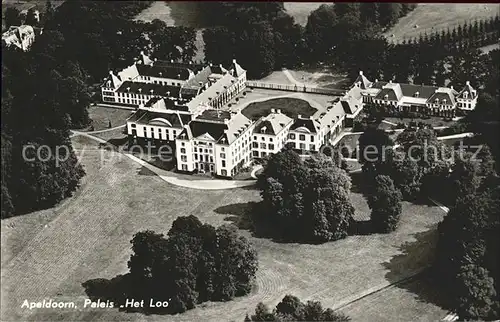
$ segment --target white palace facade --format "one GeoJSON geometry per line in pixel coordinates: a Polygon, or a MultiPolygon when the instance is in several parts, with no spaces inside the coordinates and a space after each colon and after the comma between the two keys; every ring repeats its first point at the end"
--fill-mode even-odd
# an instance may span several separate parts
{"type": "Polygon", "coordinates": [[[448,87],[441,87],[400,83],[379,81],[371,82],[364,76],[361,70],[353,86],[358,87],[361,91],[364,103],[383,105],[391,107],[396,111],[417,112],[427,115],[431,115],[451,117],[455,116],[457,110],[467,112],[475,109],[477,102],[477,91],[467,81],[463,89],[458,92],[452,86],[448,87]]]}
{"type": "Polygon", "coordinates": [[[288,117],[282,110],[274,109],[267,115],[256,120],[251,120],[239,111],[233,111],[227,106],[229,102],[244,91],[246,87],[246,71],[234,59],[230,66],[189,64],[152,60],[141,52],[141,57],[132,65],[117,73],[112,72],[102,85],[102,99],[104,103],[132,106],[137,110],[127,121],[126,130],[131,141],[150,142],[157,146],[164,144],[174,145],[177,171],[189,173],[209,173],[222,177],[232,177],[243,167],[258,159],[280,151],[286,146],[304,152],[319,152],[322,146],[330,144],[341,132],[344,128],[352,125],[352,120],[359,114],[363,107],[363,90],[355,86],[329,106],[320,114],[313,117],[304,117],[299,115],[295,118],[288,117]]]}

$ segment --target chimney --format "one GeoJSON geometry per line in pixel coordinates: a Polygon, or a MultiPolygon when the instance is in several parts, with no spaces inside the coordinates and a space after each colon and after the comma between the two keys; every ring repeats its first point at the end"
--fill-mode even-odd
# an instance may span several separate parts
{"type": "Polygon", "coordinates": [[[378,81],[378,79],[375,79],[375,83],[379,82],[378,81]]]}
{"type": "Polygon", "coordinates": [[[236,64],[236,59],[234,59],[232,60],[233,64],[236,64]]]}
{"type": "Polygon", "coordinates": [[[275,113],[275,109],[273,107],[271,110],[271,113],[275,113]]]}
{"type": "Polygon", "coordinates": [[[392,80],[389,80],[389,83],[392,84],[392,80]]]}
{"type": "Polygon", "coordinates": [[[109,72],[110,75],[113,75],[113,71],[111,69],[109,72]]]}
{"type": "Polygon", "coordinates": [[[310,120],[314,120],[314,117],[312,116],[309,117],[310,120]]]}
{"type": "Polygon", "coordinates": [[[455,88],[452,86],[449,87],[453,90],[455,88]]]}
{"type": "Polygon", "coordinates": [[[222,64],[219,64],[219,66],[222,70],[222,64]]]}
{"type": "Polygon", "coordinates": [[[174,62],[172,58],[170,61],[172,64],[174,62]]]}
{"type": "Polygon", "coordinates": [[[363,75],[363,71],[359,71],[359,75],[362,76],[363,75]]]}
{"type": "Polygon", "coordinates": [[[297,118],[298,116],[298,119],[300,119],[302,118],[302,115],[298,114],[297,118]]]}
{"type": "Polygon", "coordinates": [[[280,114],[281,113],[281,109],[277,109],[277,113],[280,114]]]}
{"type": "Polygon", "coordinates": [[[469,86],[470,86],[470,81],[466,81],[466,85],[469,86]]]}
{"type": "Polygon", "coordinates": [[[229,119],[224,119],[224,124],[228,124],[229,123],[229,119]]]}

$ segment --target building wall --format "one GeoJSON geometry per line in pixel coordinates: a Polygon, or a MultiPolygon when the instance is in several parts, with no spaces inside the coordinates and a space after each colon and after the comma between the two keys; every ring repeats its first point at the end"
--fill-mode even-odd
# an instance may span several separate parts
{"type": "Polygon", "coordinates": [[[182,128],[177,128],[164,126],[152,125],[147,125],[132,121],[127,121],[127,131],[128,135],[134,138],[141,138],[168,141],[174,142],[177,136],[182,130],[182,128]]]}

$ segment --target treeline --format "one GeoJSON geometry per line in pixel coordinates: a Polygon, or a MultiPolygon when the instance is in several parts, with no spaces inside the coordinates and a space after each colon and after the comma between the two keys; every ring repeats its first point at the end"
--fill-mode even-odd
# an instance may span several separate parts
{"type": "Polygon", "coordinates": [[[422,43],[426,43],[438,46],[444,46],[450,53],[470,48],[477,48],[488,45],[493,44],[498,42],[500,30],[500,19],[498,15],[485,20],[476,20],[472,23],[466,22],[450,30],[449,28],[440,32],[431,33],[430,35],[422,34],[417,38],[413,38],[407,41],[406,40],[402,42],[403,44],[422,43]]]}
{"type": "Polygon", "coordinates": [[[225,301],[248,294],[252,288],[258,266],[257,253],[246,238],[239,236],[234,226],[224,225],[217,228],[208,224],[202,224],[196,216],[177,217],[166,237],[151,231],[143,231],[135,234],[132,240],[132,254],[128,263],[129,273],[110,280],[97,279],[88,281],[83,284],[90,298],[113,301],[117,307],[132,298],[149,304],[151,301],[169,303],[165,306],[153,307],[146,305],[140,309],[144,313],[180,313],[193,308],[198,304],[208,301],[225,301]]]}
{"type": "Polygon", "coordinates": [[[250,77],[257,78],[265,76],[273,70],[285,67],[294,67],[308,62],[345,63],[352,60],[351,55],[358,51],[357,47],[374,38],[378,39],[381,31],[395,23],[398,18],[412,10],[416,6],[408,4],[388,3],[337,3],[333,5],[323,5],[311,13],[305,28],[295,23],[292,17],[287,14],[282,3],[268,3],[247,2],[243,3],[207,3],[202,6],[208,17],[213,17],[219,26],[205,29],[203,37],[205,44],[205,56],[208,61],[215,63],[227,63],[236,57],[247,69],[250,77]]]}
{"type": "Polygon", "coordinates": [[[307,303],[300,302],[300,299],[292,295],[286,295],[277,305],[274,310],[270,311],[268,307],[261,302],[256,306],[255,313],[250,316],[247,315],[244,320],[245,322],[256,321],[322,321],[345,322],[349,322],[351,319],[347,316],[341,313],[335,313],[331,308],[324,309],[321,303],[317,301],[307,301],[307,303]]]}

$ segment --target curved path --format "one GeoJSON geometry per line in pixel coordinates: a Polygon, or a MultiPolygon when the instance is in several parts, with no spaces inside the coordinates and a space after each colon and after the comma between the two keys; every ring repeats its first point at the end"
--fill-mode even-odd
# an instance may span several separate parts
{"type": "MultiPolygon", "coordinates": [[[[245,187],[254,185],[257,182],[254,180],[222,180],[218,179],[202,180],[190,180],[179,178],[170,174],[169,171],[161,169],[135,156],[128,153],[122,153],[122,154],[156,174],[158,177],[167,182],[174,185],[186,188],[202,190],[221,190],[245,187]]],[[[107,143],[107,141],[84,132],[72,131],[75,136],[81,135],[89,138],[95,140],[100,143],[107,143]]],[[[255,170],[251,173],[253,174],[259,169],[255,170]]]]}

